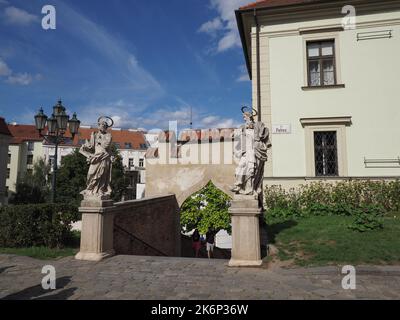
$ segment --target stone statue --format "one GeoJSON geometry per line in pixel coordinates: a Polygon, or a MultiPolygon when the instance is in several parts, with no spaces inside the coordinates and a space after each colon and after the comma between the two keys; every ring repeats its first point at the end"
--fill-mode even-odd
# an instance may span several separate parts
{"type": "Polygon", "coordinates": [[[269,131],[265,124],[259,121],[255,122],[254,118],[257,114],[256,110],[246,107],[242,108],[243,117],[245,124],[240,127],[240,138],[236,147],[235,155],[240,159],[235,174],[235,181],[234,185],[231,189],[235,194],[252,195],[259,200],[262,208],[262,184],[264,173],[264,165],[267,160],[267,151],[271,146],[269,139],[269,131]],[[252,112],[246,111],[250,109],[252,112]]]}
{"type": "Polygon", "coordinates": [[[108,128],[113,126],[114,123],[112,119],[108,117],[100,117],[98,120],[98,132],[92,132],[89,142],[88,139],[81,147],[79,151],[82,154],[87,158],[87,161],[90,165],[87,177],[87,188],[80,193],[86,197],[93,197],[103,199],[109,199],[112,190],[110,185],[111,181],[112,164],[111,153],[112,134],[107,132],[108,128]]]}

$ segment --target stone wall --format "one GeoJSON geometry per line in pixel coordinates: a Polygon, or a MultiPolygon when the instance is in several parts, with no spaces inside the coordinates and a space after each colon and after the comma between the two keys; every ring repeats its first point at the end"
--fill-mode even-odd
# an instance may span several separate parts
{"type": "Polygon", "coordinates": [[[179,205],[174,195],[168,195],[166,196],[150,197],[142,199],[115,203],[114,224],[114,235],[113,246],[116,254],[134,255],[169,256],[181,256],[181,248],[180,219],[179,205]]]}
{"type": "Polygon", "coordinates": [[[177,158],[170,154],[173,149],[169,143],[159,143],[158,156],[155,158],[146,157],[146,196],[155,196],[161,194],[175,194],[177,200],[180,206],[190,196],[204,187],[209,181],[213,182],[215,186],[227,194],[231,196],[233,195],[229,188],[234,184],[235,169],[237,165],[237,159],[233,157],[233,151],[234,147],[232,141],[208,143],[208,141],[200,143],[188,143],[180,147],[177,158]]]}

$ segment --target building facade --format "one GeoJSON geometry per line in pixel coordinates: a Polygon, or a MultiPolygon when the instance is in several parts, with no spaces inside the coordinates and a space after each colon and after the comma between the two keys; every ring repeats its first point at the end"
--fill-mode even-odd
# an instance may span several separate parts
{"type": "Polygon", "coordinates": [[[23,177],[28,172],[33,170],[34,163],[43,158],[43,148],[42,139],[33,125],[22,125],[13,123],[8,125],[8,129],[12,136],[8,149],[8,157],[6,186],[7,190],[8,198],[16,191],[16,187],[17,181],[23,177]]]}
{"type": "MultiPolygon", "coordinates": [[[[39,159],[44,159],[46,163],[51,165],[51,171],[54,159],[55,149],[54,145],[47,144],[39,135],[34,125],[21,125],[13,123],[6,126],[12,137],[5,156],[7,167],[4,174],[6,178],[6,188],[4,192],[10,197],[16,190],[17,181],[23,177],[26,172],[33,170],[33,166],[39,159]]],[[[145,170],[145,155],[147,148],[147,144],[143,132],[132,129],[125,130],[116,128],[112,130],[113,141],[121,156],[126,175],[130,181],[130,185],[127,192],[126,200],[143,198],[145,194],[145,185],[146,181],[145,170]]],[[[63,157],[70,154],[84,143],[97,128],[92,128],[89,126],[82,126],[73,140],[69,140],[64,144],[59,145],[57,161],[60,167],[63,157]]],[[[67,132],[66,137],[70,136],[67,132]]]]}
{"type": "Polygon", "coordinates": [[[359,1],[286,0],[278,1],[266,0],[252,3],[236,11],[236,16],[248,69],[252,84],[253,107],[259,111],[260,119],[270,127],[272,146],[265,172],[265,182],[290,186],[314,180],[336,180],[353,178],[392,179],[400,177],[400,118],[400,82],[397,77],[400,70],[400,0],[359,1]]]}
{"type": "Polygon", "coordinates": [[[6,200],[8,195],[6,184],[6,180],[8,175],[8,169],[9,155],[8,148],[12,138],[5,121],[4,118],[0,117],[0,206],[6,204],[6,200]]]}

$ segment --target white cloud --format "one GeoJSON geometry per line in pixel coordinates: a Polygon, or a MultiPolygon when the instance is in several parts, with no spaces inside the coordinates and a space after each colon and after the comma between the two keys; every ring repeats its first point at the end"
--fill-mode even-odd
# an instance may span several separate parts
{"type": "Polygon", "coordinates": [[[153,110],[146,113],[144,109],[140,106],[123,100],[119,100],[105,103],[93,103],[79,108],[78,118],[84,123],[94,125],[96,120],[99,116],[104,115],[111,117],[114,121],[115,127],[130,128],[146,127],[147,129],[156,128],[167,129],[170,121],[177,121],[179,125],[188,125],[190,120],[190,107],[180,106],[173,108],[161,108],[157,110],[153,110]]]}
{"type": "Polygon", "coordinates": [[[219,121],[219,117],[215,116],[208,116],[202,119],[202,124],[207,125],[209,125],[215,123],[217,121],[219,121]]]}
{"type": "Polygon", "coordinates": [[[129,65],[134,68],[137,68],[138,66],[138,62],[135,56],[131,55],[130,55],[128,59],[129,65]]]}
{"type": "Polygon", "coordinates": [[[200,128],[234,128],[239,127],[240,124],[235,120],[231,118],[224,118],[217,116],[209,116],[202,119],[200,128]]]}
{"type": "Polygon", "coordinates": [[[26,72],[24,73],[14,73],[11,68],[9,68],[5,61],[0,58],[0,77],[6,77],[6,82],[10,84],[23,85],[28,85],[34,81],[34,79],[38,81],[42,79],[42,75],[40,74],[32,75],[26,72]]]}
{"type": "MultiPolygon", "coordinates": [[[[124,128],[144,128],[151,130],[159,129],[164,130],[168,129],[170,122],[177,121],[178,129],[189,128],[190,124],[190,116],[191,110],[190,106],[183,102],[176,107],[164,107],[147,112],[136,105],[121,100],[105,103],[96,103],[79,108],[78,118],[85,124],[94,125],[97,118],[102,115],[110,116],[114,121],[114,126],[124,128]]],[[[225,118],[207,113],[198,108],[192,107],[193,128],[230,128],[237,127],[241,124],[230,118],[225,118]]]]}
{"type": "Polygon", "coordinates": [[[5,14],[5,19],[6,23],[14,25],[25,26],[26,26],[34,22],[35,22],[39,21],[39,17],[29,13],[27,11],[14,7],[7,7],[4,12],[5,14]]]}
{"type": "Polygon", "coordinates": [[[0,58],[0,76],[6,76],[10,75],[12,71],[11,70],[4,61],[0,58]]]}
{"type": "Polygon", "coordinates": [[[198,30],[198,32],[202,32],[207,33],[211,35],[215,35],[215,32],[220,30],[223,29],[223,24],[222,20],[218,17],[215,18],[215,19],[205,22],[198,30]]]}
{"type": "Polygon", "coordinates": [[[29,85],[33,80],[33,76],[27,73],[18,73],[16,74],[11,75],[7,78],[6,82],[12,84],[25,85],[29,85]]]}
{"type": "Polygon", "coordinates": [[[249,75],[247,69],[245,65],[242,65],[238,67],[240,74],[236,81],[239,82],[243,82],[250,81],[249,75]]]}
{"type": "Polygon", "coordinates": [[[241,6],[247,4],[250,0],[210,0],[210,6],[218,12],[218,17],[206,22],[200,27],[199,31],[206,32],[215,36],[215,33],[218,32],[219,39],[215,51],[219,53],[235,47],[239,47],[241,46],[239,34],[237,28],[235,15],[235,11],[241,6]],[[218,26],[218,20],[222,24],[218,26]]]}

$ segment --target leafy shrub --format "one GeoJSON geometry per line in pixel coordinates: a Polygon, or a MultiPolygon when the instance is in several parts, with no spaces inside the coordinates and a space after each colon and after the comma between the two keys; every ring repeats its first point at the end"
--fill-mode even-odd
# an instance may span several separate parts
{"type": "Polygon", "coordinates": [[[348,227],[353,230],[361,232],[383,228],[383,220],[382,218],[384,211],[383,207],[375,206],[364,206],[364,207],[357,209],[354,214],[355,219],[348,227]]]}
{"type": "Polygon", "coordinates": [[[209,228],[213,228],[217,232],[222,229],[225,229],[229,234],[231,231],[231,224],[230,226],[231,219],[228,210],[230,197],[220,190],[210,181],[206,186],[185,200],[181,207],[181,225],[182,231],[189,231],[197,227],[201,234],[205,234],[209,228]]]}
{"type": "Polygon", "coordinates": [[[385,182],[387,181],[354,180],[335,183],[316,182],[306,185],[302,185],[295,189],[293,188],[288,191],[279,186],[266,186],[264,199],[265,201],[266,214],[272,218],[284,219],[295,218],[303,216],[332,215],[342,215],[359,217],[359,222],[355,222],[356,226],[366,225],[366,230],[370,230],[369,225],[373,226],[382,212],[400,211],[400,180],[385,182]],[[371,219],[370,224],[364,217],[371,213],[371,219]],[[376,218],[374,212],[378,212],[376,218]]]}
{"type": "Polygon", "coordinates": [[[62,248],[71,238],[71,223],[79,220],[80,216],[77,207],[71,205],[61,204],[33,204],[29,205],[21,205],[0,207],[0,247],[20,247],[43,246],[54,248],[55,247],[62,248]]]}

